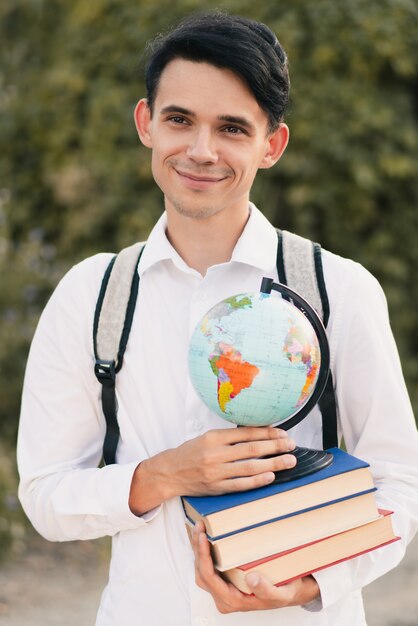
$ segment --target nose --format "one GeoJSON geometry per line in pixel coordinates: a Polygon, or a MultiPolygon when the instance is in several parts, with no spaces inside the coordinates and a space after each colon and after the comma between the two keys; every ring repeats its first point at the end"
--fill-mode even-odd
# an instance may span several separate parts
{"type": "Polygon", "coordinates": [[[218,158],[215,141],[209,129],[201,128],[194,132],[186,151],[187,156],[191,159],[200,164],[209,163],[213,164],[217,162],[218,158]]]}

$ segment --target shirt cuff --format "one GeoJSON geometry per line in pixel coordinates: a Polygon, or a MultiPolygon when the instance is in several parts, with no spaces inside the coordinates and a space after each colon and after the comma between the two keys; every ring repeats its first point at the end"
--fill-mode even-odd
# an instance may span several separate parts
{"type": "MultiPolygon", "coordinates": [[[[309,609],[307,605],[304,606],[308,610],[320,610],[328,607],[336,602],[346,595],[351,590],[352,582],[346,563],[341,563],[318,571],[312,574],[319,586],[320,592],[320,608],[309,609]]],[[[318,602],[319,599],[316,599],[312,602],[318,602]]]]}
{"type": "Polygon", "coordinates": [[[320,595],[318,598],[316,598],[308,603],[302,605],[302,608],[310,612],[318,612],[322,610],[323,608],[322,599],[320,595]]]}
{"type": "Polygon", "coordinates": [[[121,530],[128,530],[137,528],[147,524],[157,516],[162,508],[161,505],[147,512],[140,516],[135,515],[131,510],[129,506],[129,499],[130,491],[133,475],[138,465],[138,460],[132,463],[121,465],[117,464],[106,466],[101,471],[108,475],[105,475],[102,483],[104,487],[103,491],[104,505],[114,526],[121,530]]]}

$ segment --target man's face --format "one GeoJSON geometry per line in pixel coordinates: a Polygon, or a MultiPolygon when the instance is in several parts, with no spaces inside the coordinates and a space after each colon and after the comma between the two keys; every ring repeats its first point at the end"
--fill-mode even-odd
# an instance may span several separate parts
{"type": "Polygon", "coordinates": [[[146,146],[152,148],[152,169],[155,180],[165,196],[166,209],[193,218],[207,218],[229,207],[240,209],[248,206],[249,192],[258,169],[271,166],[279,158],[287,143],[287,127],[279,128],[279,140],[268,134],[268,117],[243,81],[229,70],[221,69],[207,63],[198,63],[176,58],[168,64],[161,75],[152,114],[144,100],[140,102],[136,110],[136,122],[141,139],[146,146]]]}

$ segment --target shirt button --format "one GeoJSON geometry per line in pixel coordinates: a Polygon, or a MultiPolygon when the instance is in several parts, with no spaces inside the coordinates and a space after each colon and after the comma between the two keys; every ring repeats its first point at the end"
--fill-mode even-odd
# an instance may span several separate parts
{"type": "Polygon", "coordinates": [[[196,300],[199,302],[204,302],[207,298],[207,293],[203,291],[196,293],[196,300]]]}
{"type": "Polygon", "coordinates": [[[202,617],[198,619],[198,625],[201,626],[208,626],[209,624],[209,619],[206,617],[202,617]]]}
{"type": "Polygon", "coordinates": [[[195,430],[200,431],[202,430],[204,425],[202,420],[198,419],[197,418],[194,422],[194,426],[195,430]]]}

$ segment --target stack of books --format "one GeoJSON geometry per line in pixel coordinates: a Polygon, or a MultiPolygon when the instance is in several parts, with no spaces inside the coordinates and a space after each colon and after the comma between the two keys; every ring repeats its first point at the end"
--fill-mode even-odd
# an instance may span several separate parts
{"type": "Polygon", "coordinates": [[[245,593],[252,593],[245,583],[245,576],[254,570],[267,577],[276,586],[383,546],[399,539],[394,534],[391,521],[391,512],[378,509],[375,499],[375,486],[367,463],[337,448],[329,450],[333,455],[333,461],[331,465],[310,475],[283,483],[277,483],[253,490],[216,496],[182,498],[188,526],[200,519],[204,522],[215,565],[224,578],[228,580],[245,593]]]}

